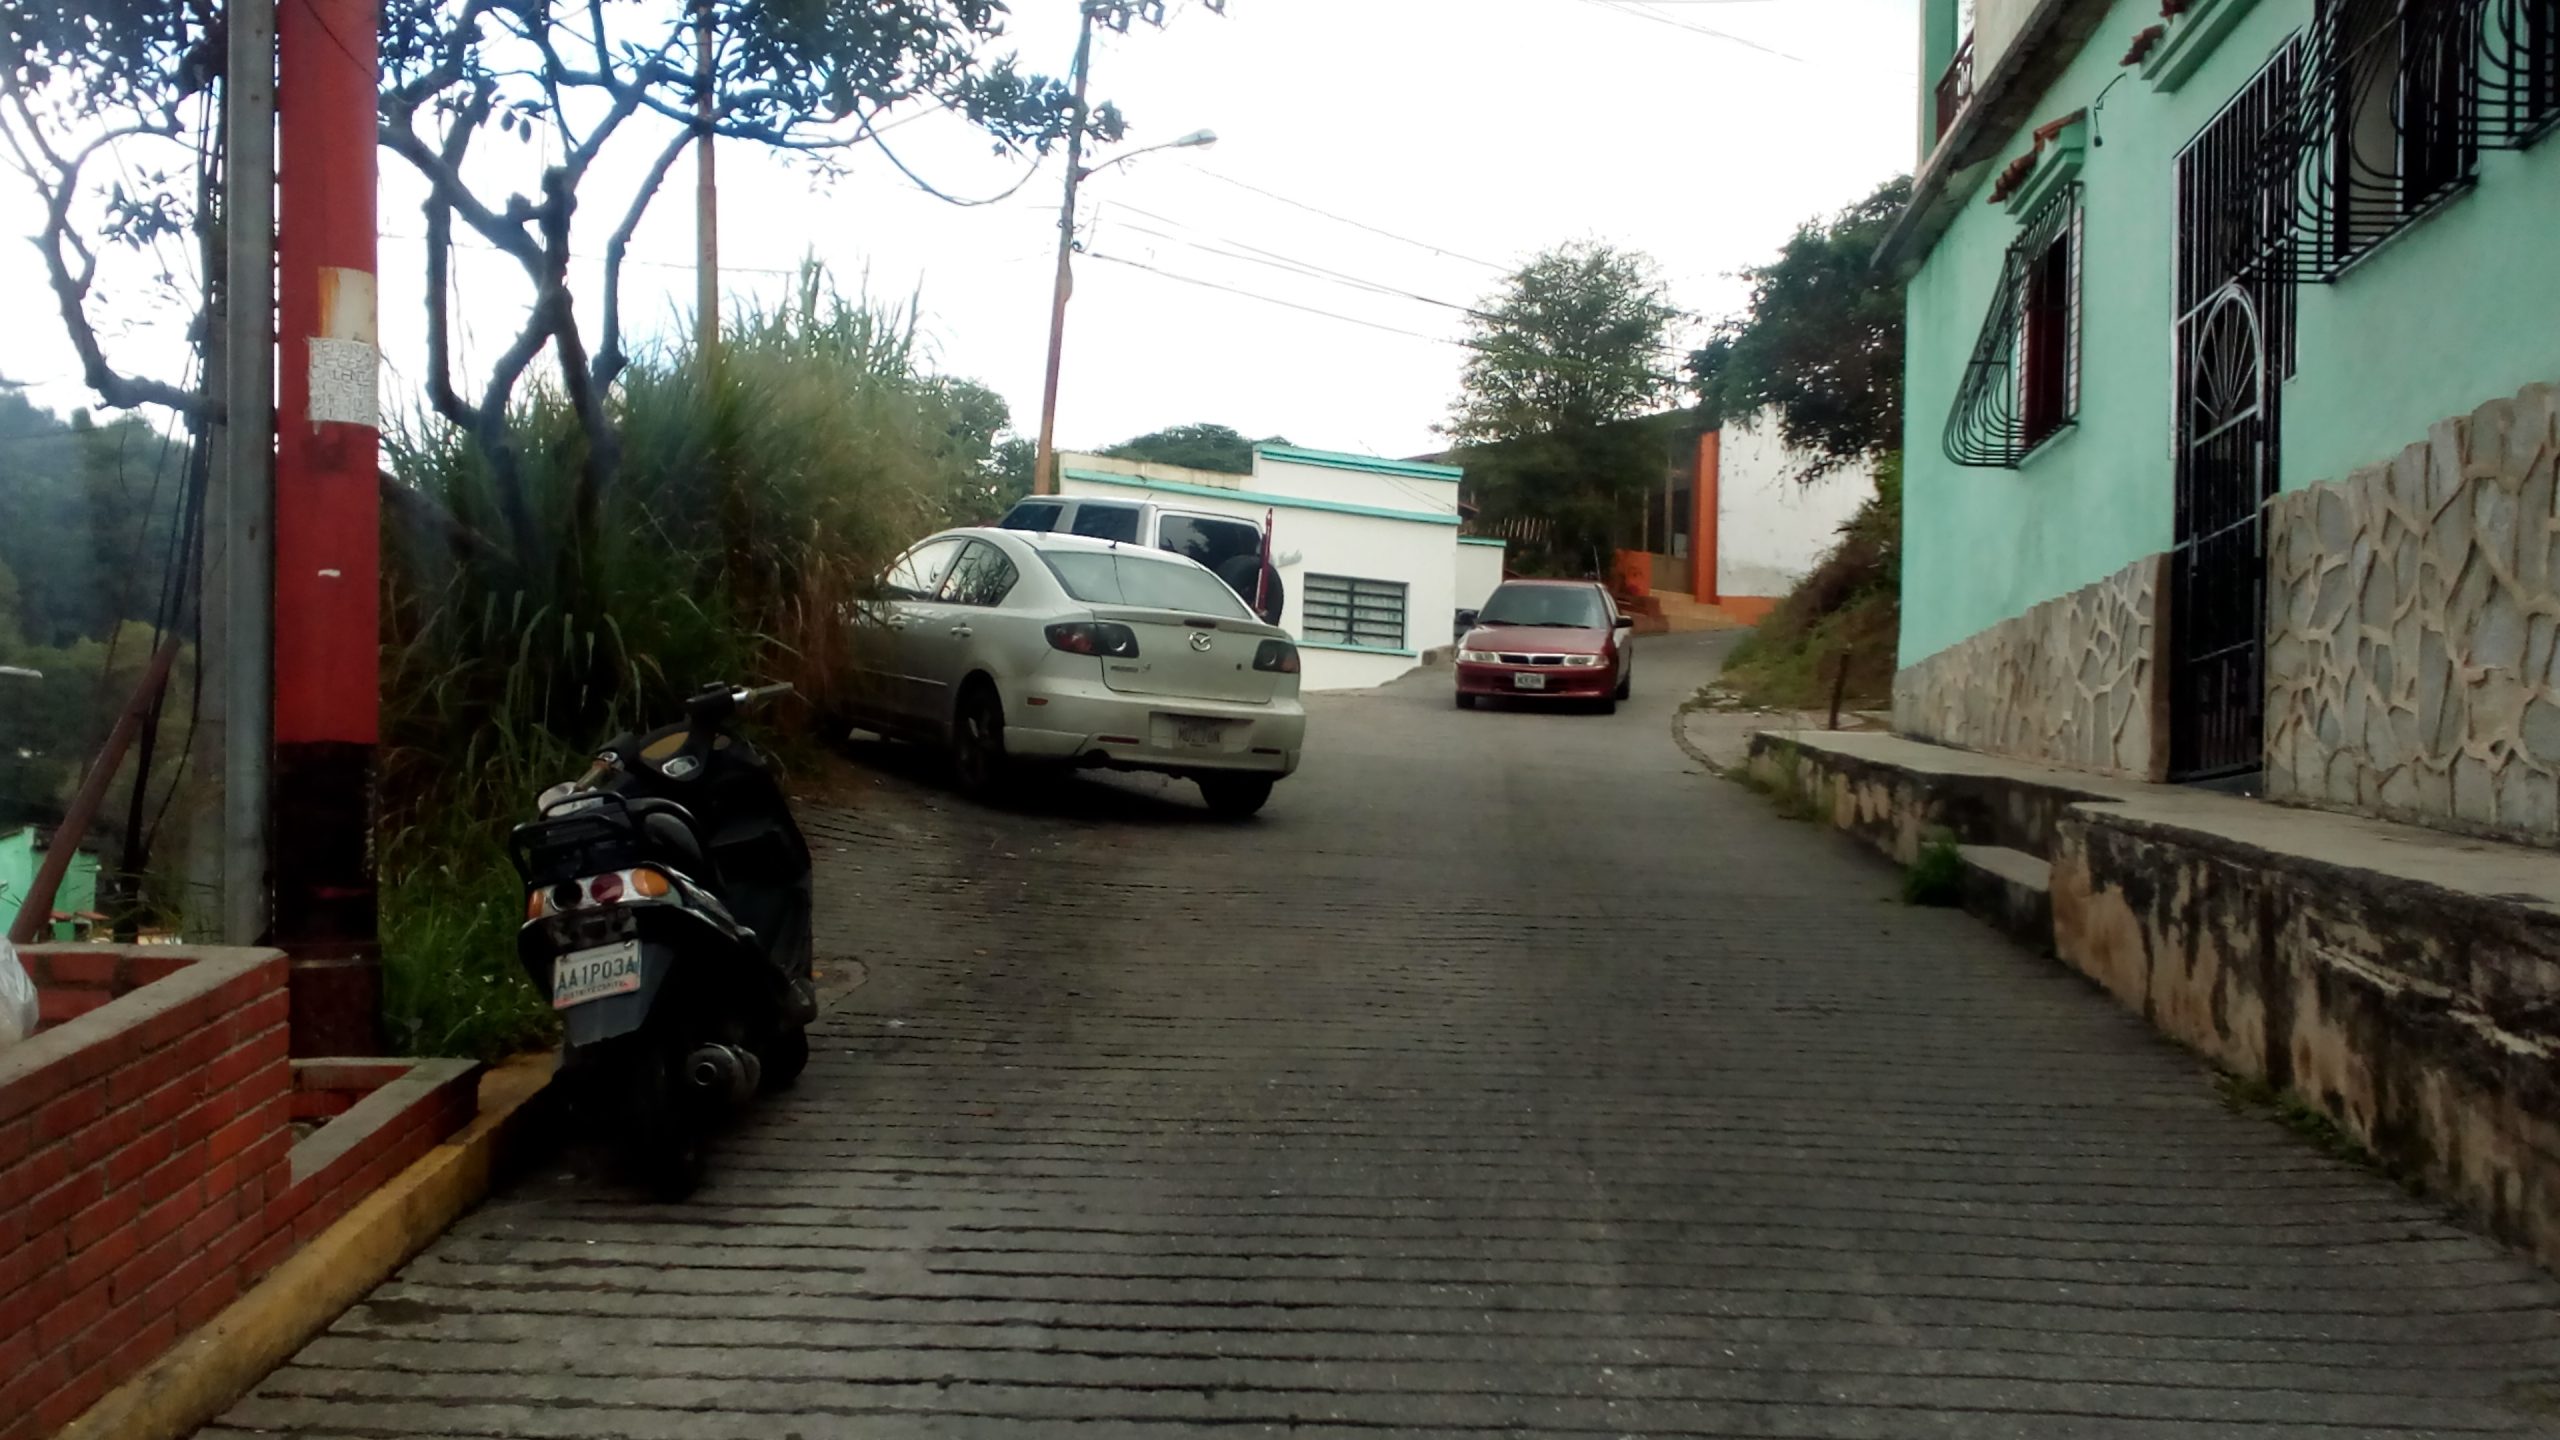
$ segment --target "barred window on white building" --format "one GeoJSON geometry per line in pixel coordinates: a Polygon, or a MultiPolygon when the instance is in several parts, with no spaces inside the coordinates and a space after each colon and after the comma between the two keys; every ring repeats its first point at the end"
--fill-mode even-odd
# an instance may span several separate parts
{"type": "Polygon", "coordinates": [[[1405,583],[1310,574],[1304,580],[1302,640],[1399,651],[1406,649],[1406,587],[1405,583]]]}

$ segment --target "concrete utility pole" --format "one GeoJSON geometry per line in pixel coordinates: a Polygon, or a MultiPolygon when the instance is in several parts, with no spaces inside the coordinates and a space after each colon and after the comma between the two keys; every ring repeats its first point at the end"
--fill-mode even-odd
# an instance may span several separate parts
{"type": "Polygon", "coordinates": [[[208,809],[212,840],[201,875],[213,891],[206,918],[222,944],[245,945],[265,939],[269,924],[268,810],[274,688],[271,613],[273,592],[274,300],[276,6],[273,0],[232,0],[227,9],[220,312],[210,337],[209,390],[222,404],[203,514],[202,671],[207,678],[198,740],[220,773],[219,810],[208,809]]]}
{"type": "Polygon", "coordinates": [[[711,130],[714,112],[715,46],[710,0],[699,0],[696,9],[696,113],[699,130],[697,142],[697,356],[707,362],[713,355],[719,343],[719,289],[718,210],[714,137],[711,130]]]}
{"type": "Polygon", "coordinates": [[[1080,35],[1071,70],[1072,106],[1065,181],[1040,423],[1037,439],[1033,491],[1037,494],[1056,494],[1057,487],[1054,433],[1063,351],[1063,327],[1072,286],[1072,255],[1074,245],[1078,188],[1084,176],[1081,161],[1086,115],[1087,84],[1095,14],[1092,3],[1082,6],[1080,35]]]}
{"type": "Polygon", "coordinates": [[[277,17],[280,130],[278,255],[280,352],[275,495],[274,940],[292,956],[292,1050],[297,1055],[378,1053],[381,1047],[373,830],[379,714],[378,358],[375,309],[377,0],[283,0],[277,17]]]}

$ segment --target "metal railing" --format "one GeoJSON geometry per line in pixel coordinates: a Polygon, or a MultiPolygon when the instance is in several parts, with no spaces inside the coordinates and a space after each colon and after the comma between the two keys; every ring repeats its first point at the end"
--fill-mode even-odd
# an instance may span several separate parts
{"type": "Polygon", "coordinates": [[[1934,104],[1935,139],[1942,140],[1974,93],[1974,58],[1973,37],[1968,33],[1960,43],[1952,60],[1936,84],[1934,104]]]}

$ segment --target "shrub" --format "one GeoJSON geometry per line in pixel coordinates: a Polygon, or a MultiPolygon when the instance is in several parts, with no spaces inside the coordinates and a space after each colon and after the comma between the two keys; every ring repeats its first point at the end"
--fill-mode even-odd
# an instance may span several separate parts
{"type": "Polygon", "coordinates": [[[606,737],[677,715],[681,697],[708,680],[792,681],[807,704],[782,711],[788,745],[844,702],[852,606],[897,550],[957,512],[981,506],[1002,403],[983,390],[921,374],[908,312],[841,296],[811,269],[791,303],[735,318],[711,364],[683,351],[641,357],[609,402],[622,443],[618,470],[600,494],[580,482],[584,435],[562,396],[537,390],[512,420],[523,457],[516,493],[501,495],[466,435],[435,422],[389,438],[392,472],[417,502],[393,507],[387,529],[381,873],[387,1005],[394,1038],[409,1050],[489,1055],[546,1037],[551,1023],[512,958],[520,895],[502,840],[542,787],[573,776],[606,737]],[[530,512],[542,553],[516,554],[497,541],[507,505],[530,512]]]}

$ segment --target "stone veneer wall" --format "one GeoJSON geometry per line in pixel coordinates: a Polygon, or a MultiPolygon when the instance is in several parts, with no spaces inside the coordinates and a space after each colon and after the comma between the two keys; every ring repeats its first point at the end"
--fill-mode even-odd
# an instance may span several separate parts
{"type": "Polygon", "coordinates": [[[2267,788],[2271,798],[2546,844],[2560,841],[2560,515],[2555,515],[2555,457],[2560,457],[2560,388],[2541,384],[2434,426],[2426,440],[2345,480],[2280,495],[2270,508],[2267,788]]]}
{"type": "Polygon", "coordinates": [[[2154,651],[2165,642],[2165,557],[2152,555],[2102,580],[2048,601],[1900,670],[1895,679],[1892,716],[1898,733],[1964,748],[2085,771],[2154,780],[2165,774],[2166,723],[2154,651]]]}

